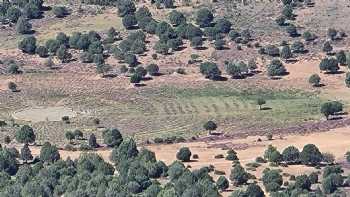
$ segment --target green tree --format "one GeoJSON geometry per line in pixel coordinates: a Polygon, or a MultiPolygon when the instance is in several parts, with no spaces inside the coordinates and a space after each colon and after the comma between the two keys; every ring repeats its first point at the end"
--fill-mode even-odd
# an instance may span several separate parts
{"type": "Polygon", "coordinates": [[[225,191],[229,186],[229,182],[226,178],[225,176],[221,176],[217,179],[216,184],[219,190],[220,189],[221,191],[225,191]]]}
{"type": "Polygon", "coordinates": [[[338,63],[337,59],[333,58],[326,58],[322,59],[319,65],[319,67],[321,71],[325,71],[331,73],[335,73],[340,69],[338,63]]]}
{"type": "Polygon", "coordinates": [[[135,73],[130,77],[130,83],[134,84],[135,85],[140,83],[142,79],[142,76],[139,75],[135,73]]]}
{"type": "Polygon", "coordinates": [[[191,156],[191,152],[189,148],[187,147],[183,147],[177,152],[176,157],[177,159],[183,162],[187,162],[190,161],[191,156]]]}
{"type": "Polygon", "coordinates": [[[256,102],[257,104],[258,106],[259,104],[259,110],[262,110],[261,106],[265,104],[266,104],[266,100],[262,98],[258,98],[256,102]]]}
{"type": "Polygon", "coordinates": [[[204,129],[208,131],[210,136],[211,134],[211,132],[217,129],[217,124],[213,121],[209,121],[207,122],[203,125],[204,129]]]}
{"type": "Polygon", "coordinates": [[[350,72],[347,72],[346,75],[345,79],[345,83],[348,88],[350,87],[350,72]]]}
{"type": "Polygon", "coordinates": [[[268,76],[274,77],[277,76],[281,76],[285,74],[287,72],[281,61],[277,59],[275,59],[270,62],[270,63],[267,67],[268,76]]]}
{"type": "Polygon", "coordinates": [[[19,19],[22,14],[21,10],[17,7],[16,6],[13,6],[9,7],[6,13],[6,18],[8,18],[10,22],[15,23],[16,23],[18,19],[19,19]]]}
{"type": "Polygon", "coordinates": [[[287,163],[288,164],[292,164],[296,163],[300,161],[300,153],[298,149],[294,146],[290,146],[286,148],[285,148],[282,153],[283,161],[287,163]]]}
{"type": "Polygon", "coordinates": [[[26,34],[31,32],[32,26],[28,21],[26,18],[22,17],[20,17],[17,22],[16,27],[16,29],[17,33],[22,34],[26,34]]]}
{"type": "Polygon", "coordinates": [[[254,183],[253,184],[249,184],[245,192],[245,196],[250,197],[263,197],[265,196],[263,191],[260,187],[260,186],[254,183]]]}
{"type": "Polygon", "coordinates": [[[191,40],[191,41],[190,45],[194,48],[196,49],[202,46],[203,45],[203,41],[202,37],[193,37],[191,40]]]}
{"type": "Polygon", "coordinates": [[[48,50],[50,53],[55,54],[60,47],[59,42],[57,40],[53,39],[50,39],[45,42],[45,46],[48,50]]]}
{"type": "Polygon", "coordinates": [[[347,60],[345,52],[342,50],[340,50],[340,51],[336,53],[336,57],[337,61],[341,64],[339,65],[346,65],[347,60]]]}
{"type": "Polygon", "coordinates": [[[306,31],[303,33],[303,37],[305,41],[312,41],[316,39],[316,35],[315,35],[312,33],[308,31],[306,31]]]}
{"type": "Polygon", "coordinates": [[[118,11],[119,16],[123,17],[128,14],[133,14],[136,10],[135,4],[132,1],[128,0],[120,0],[122,1],[118,1],[117,5],[118,11]]]}
{"type": "MultiPolygon", "coordinates": [[[[13,82],[9,82],[8,85],[8,89],[12,91],[13,92],[17,92],[17,85],[13,82]]],[[[1,127],[1,123],[0,125],[1,127]]]]}
{"type": "Polygon", "coordinates": [[[93,134],[92,133],[89,137],[88,143],[90,147],[95,148],[99,147],[98,143],[97,145],[96,136],[93,134]]]}
{"type": "Polygon", "coordinates": [[[288,46],[283,46],[280,54],[280,57],[284,59],[288,59],[292,57],[293,55],[291,50],[289,46],[287,45],[288,46]]]}
{"type": "Polygon", "coordinates": [[[52,163],[60,159],[60,155],[56,146],[51,145],[49,142],[45,142],[42,147],[40,151],[40,160],[44,162],[52,163]]]}
{"type": "Polygon", "coordinates": [[[213,14],[212,13],[209,9],[205,8],[201,8],[201,9],[197,11],[195,20],[197,24],[201,27],[209,27],[214,18],[213,14]]]}
{"type": "Polygon", "coordinates": [[[112,129],[107,129],[103,131],[102,136],[105,144],[110,147],[118,147],[121,143],[123,140],[123,138],[119,130],[114,128],[112,129]]]}
{"type": "Polygon", "coordinates": [[[137,21],[135,16],[131,14],[127,14],[129,15],[125,15],[122,19],[122,22],[125,28],[128,29],[132,29],[136,24],[137,26],[137,21]]]}
{"type": "Polygon", "coordinates": [[[69,47],[69,38],[70,40],[69,36],[68,36],[64,33],[63,32],[59,32],[56,36],[56,40],[59,44],[60,45],[66,45],[64,46],[69,47]]]}
{"type": "Polygon", "coordinates": [[[41,16],[41,12],[39,7],[33,3],[27,3],[23,9],[23,15],[29,19],[33,19],[38,18],[41,16]]]}
{"type": "Polygon", "coordinates": [[[216,39],[214,43],[214,47],[215,49],[220,50],[224,49],[225,43],[226,42],[222,39],[216,39]]]}
{"type": "Polygon", "coordinates": [[[235,185],[241,185],[247,183],[247,182],[249,178],[248,174],[243,167],[239,164],[238,164],[231,170],[230,179],[230,180],[234,182],[235,185]]]}
{"type": "Polygon", "coordinates": [[[147,66],[146,69],[148,73],[152,76],[155,76],[159,74],[159,68],[157,64],[151,64],[147,66]]]}
{"type": "Polygon", "coordinates": [[[278,170],[267,170],[265,169],[263,173],[262,180],[264,185],[267,192],[274,192],[279,190],[283,182],[283,179],[278,170]]]}
{"type": "Polygon", "coordinates": [[[166,55],[168,54],[169,48],[167,44],[163,42],[159,41],[154,45],[154,48],[156,52],[161,54],[166,55]]]}
{"type": "Polygon", "coordinates": [[[170,12],[169,15],[169,20],[172,25],[177,26],[181,24],[186,23],[186,17],[183,15],[184,14],[175,10],[174,10],[170,12]]]}
{"type": "Polygon", "coordinates": [[[225,33],[225,34],[230,32],[232,24],[230,21],[224,18],[221,18],[217,20],[214,27],[217,31],[221,33],[225,33]]]}
{"type": "Polygon", "coordinates": [[[48,51],[46,47],[44,46],[39,46],[36,48],[36,52],[39,56],[40,57],[44,58],[48,56],[48,51]]]}
{"type": "Polygon", "coordinates": [[[28,144],[25,144],[21,150],[20,157],[26,164],[28,160],[32,160],[33,158],[32,153],[31,155],[31,150],[29,148],[28,144]]]}
{"type": "Polygon", "coordinates": [[[68,130],[65,134],[66,139],[69,140],[70,144],[71,142],[74,138],[75,137],[73,132],[69,131],[68,130]]]}
{"type": "Polygon", "coordinates": [[[291,49],[293,53],[303,53],[305,52],[304,45],[303,43],[299,41],[295,41],[291,46],[291,49]]]}
{"type": "Polygon", "coordinates": [[[320,112],[325,116],[328,121],[329,117],[329,116],[334,115],[335,115],[343,110],[343,104],[338,101],[328,101],[330,102],[326,102],[321,105],[321,107],[320,112]]]}
{"type": "Polygon", "coordinates": [[[17,142],[22,143],[31,143],[35,142],[36,136],[35,136],[33,128],[27,125],[25,125],[16,131],[15,138],[17,142]]]}
{"type": "Polygon", "coordinates": [[[24,37],[20,42],[19,41],[18,48],[23,51],[21,52],[32,54],[34,54],[36,49],[36,38],[34,36],[24,37]]]}
{"type": "Polygon", "coordinates": [[[72,57],[72,56],[71,52],[70,54],[66,46],[62,45],[61,45],[56,52],[56,54],[58,58],[59,59],[63,62],[61,63],[65,63],[69,62],[72,57]]]}
{"type": "Polygon", "coordinates": [[[54,15],[58,18],[62,18],[69,14],[66,8],[67,7],[61,6],[54,6],[52,10],[54,15]]]}
{"type": "Polygon", "coordinates": [[[326,41],[323,46],[322,50],[327,54],[329,54],[333,49],[333,48],[330,42],[328,41],[326,41]]]}
{"type": "Polygon", "coordinates": [[[135,67],[138,63],[136,55],[129,53],[128,53],[124,55],[124,59],[125,63],[126,63],[131,67],[135,67]]]}
{"type": "Polygon", "coordinates": [[[318,74],[314,74],[310,76],[308,82],[309,80],[309,82],[312,86],[316,87],[320,86],[320,83],[321,79],[318,74]]]}
{"type": "Polygon", "coordinates": [[[202,74],[207,78],[212,80],[216,80],[216,79],[220,78],[221,74],[221,72],[217,65],[215,63],[211,62],[205,62],[200,64],[200,70],[201,74],[202,74]]]}
{"type": "Polygon", "coordinates": [[[298,31],[297,30],[296,26],[295,26],[291,24],[292,25],[289,25],[286,29],[286,30],[290,37],[295,37],[299,35],[298,31]]]}
{"type": "Polygon", "coordinates": [[[323,158],[321,153],[317,147],[313,144],[308,144],[304,146],[303,149],[300,154],[300,159],[303,164],[308,165],[316,165],[320,163],[321,162],[323,158]]]}
{"type": "Polygon", "coordinates": [[[311,181],[310,181],[308,176],[306,175],[299,175],[301,176],[297,176],[295,182],[295,187],[298,188],[302,189],[303,190],[310,190],[311,186],[311,181]]]}
{"type": "Polygon", "coordinates": [[[126,161],[129,159],[135,158],[138,154],[136,143],[132,138],[124,140],[123,140],[121,144],[119,146],[115,146],[111,154],[111,160],[116,163],[117,163],[120,161],[126,161]]]}
{"type": "Polygon", "coordinates": [[[285,23],[286,19],[285,16],[280,16],[276,18],[275,21],[279,26],[283,26],[287,23],[285,23]]]}
{"type": "Polygon", "coordinates": [[[336,29],[332,28],[330,28],[327,30],[327,34],[330,39],[331,37],[331,40],[335,40],[338,33],[336,29]]]}

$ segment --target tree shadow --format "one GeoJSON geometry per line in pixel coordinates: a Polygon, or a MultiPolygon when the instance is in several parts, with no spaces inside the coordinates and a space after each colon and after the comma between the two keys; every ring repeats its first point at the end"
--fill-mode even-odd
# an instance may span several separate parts
{"type": "Polygon", "coordinates": [[[197,50],[201,50],[200,51],[208,49],[208,47],[201,46],[199,47],[194,48],[197,50]]]}
{"type": "Polygon", "coordinates": [[[325,72],[325,74],[330,75],[334,75],[343,74],[346,72],[342,71],[338,71],[340,70],[336,71],[332,71],[334,72],[330,71],[325,72]]]}
{"type": "Polygon", "coordinates": [[[259,110],[263,111],[272,110],[272,108],[270,107],[261,107],[261,109],[259,110]]]}
{"type": "Polygon", "coordinates": [[[140,83],[138,84],[134,84],[134,87],[142,87],[146,86],[146,84],[140,83]]]}
{"type": "Polygon", "coordinates": [[[153,79],[152,77],[143,77],[142,80],[145,81],[149,81],[153,79]]]}
{"type": "Polygon", "coordinates": [[[212,80],[217,81],[227,81],[228,79],[228,78],[223,76],[219,76],[214,79],[212,80]]]}

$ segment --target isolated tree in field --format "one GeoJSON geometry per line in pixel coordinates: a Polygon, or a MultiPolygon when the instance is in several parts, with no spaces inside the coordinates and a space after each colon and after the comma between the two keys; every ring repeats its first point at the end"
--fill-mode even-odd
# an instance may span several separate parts
{"type": "Polygon", "coordinates": [[[183,13],[179,12],[175,10],[174,10],[170,12],[169,15],[169,20],[172,25],[177,26],[181,24],[186,23],[186,18],[183,13]]]}
{"type": "Polygon", "coordinates": [[[274,45],[267,45],[264,49],[265,53],[270,56],[279,56],[280,54],[279,48],[274,45]]]}
{"type": "Polygon", "coordinates": [[[22,17],[20,17],[17,22],[16,27],[16,29],[17,33],[22,34],[26,34],[31,32],[32,26],[26,18],[22,17]]]}
{"type": "Polygon", "coordinates": [[[136,10],[135,4],[132,1],[128,0],[121,0],[123,1],[118,1],[117,5],[118,11],[119,16],[123,17],[128,14],[133,14],[136,10]]]}
{"type": "Polygon", "coordinates": [[[147,75],[147,71],[144,67],[140,66],[135,69],[135,74],[140,76],[142,78],[146,76],[147,75]]]}
{"type": "Polygon", "coordinates": [[[219,33],[225,33],[225,34],[230,32],[232,24],[230,21],[224,18],[220,18],[222,19],[218,19],[215,23],[214,29],[215,28],[219,33]]]}
{"type": "Polygon", "coordinates": [[[53,14],[58,18],[62,18],[66,16],[67,14],[68,16],[68,12],[66,8],[67,7],[61,6],[56,6],[51,10],[53,10],[53,14]]]}
{"type": "Polygon", "coordinates": [[[200,64],[200,72],[207,78],[212,80],[216,80],[216,79],[220,78],[221,74],[221,72],[216,64],[212,62],[205,62],[200,64]]]}
{"type": "Polygon", "coordinates": [[[258,98],[256,101],[257,105],[259,105],[259,110],[262,110],[261,106],[265,104],[266,104],[266,100],[262,98],[258,98]]]}
{"type": "Polygon", "coordinates": [[[305,165],[315,165],[319,164],[322,160],[323,158],[321,153],[317,147],[313,144],[308,144],[304,146],[303,149],[300,154],[300,158],[301,162],[305,165]]]}
{"type": "Polygon", "coordinates": [[[308,81],[312,86],[316,87],[320,86],[320,83],[321,79],[319,75],[318,74],[314,74],[310,76],[308,81]]]}
{"type": "Polygon", "coordinates": [[[347,60],[345,52],[342,50],[336,53],[336,58],[338,61],[340,65],[346,65],[347,60]]]}
{"type": "Polygon", "coordinates": [[[211,132],[217,129],[217,124],[216,123],[212,121],[209,121],[207,122],[203,125],[204,129],[208,131],[209,133],[210,136],[211,134],[211,132]]]}
{"type": "Polygon", "coordinates": [[[206,27],[210,26],[211,22],[213,21],[214,17],[212,13],[209,9],[205,8],[201,8],[201,9],[197,11],[195,21],[196,19],[196,23],[201,27],[206,27]]]}
{"type": "Polygon", "coordinates": [[[17,142],[22,143],[31,143],[35,142],[36,137],[34,133],[34,131],[30,126],[26,125],[25,125],[20,128],[20,129],[16,131],[15,138],[17,142]]]}
{"type": "Polygon", "coordinates": [[[77,129],[75,129],[73,133],[75,138],[78,139],[82,139],[83,138],[83,134],[82,131],[81,131],[77,129]]]}
{"type": "Polygon", "coordinates": [[[330,54],[330,53],[333,49],[333,48],[330,42],[328,41],[326,41],[323,46],[323,49],[322,49],[326,54],[330,54]]]}
{"type": "Polygon", "coordinates": [[[323,103],[321,106],[321,110],[320,110],[322,114],[326,117],[327,121],[329,118],[329,116],[334,115],[335,115],[343,110],[343,104],[338,101],[328,101],[330,102],[323,103]]]}
{"type": "Polygon", "coordinates": [[[12,91],[13,92],[17,92],[17,85],[13,82],[9,82],[8,85],[8,89],[12,91]]]}
{"type": "Polygon", "coordinates": [[[327,30],[327,34],[328,36],[331,40],[335,40],[338,33],[336,29],[332,28],[330,28],[327,30]]]}
{"type": "Polygon", "coordinates": [[[135,16],[130,14],[127,15],[126,15],[122,18],[122,22],[125,28],[128,29],[132,29],[136,24],[137,26],[137,21],[135,16]]]}
{"type": "Polygon", "coordinates": [[[187,147],[183,147],[177,152],[176,157],[177,159],[183,162],[187,162],[190,161],[191,156],[191,152],[189,148],[187,147]]]}
{"type": "Polygon", "coordinates": [[[281,51],[280,53],[280,57],[284,59],[288,59],[292,57],[293,55],[289,46],[287,45],[288,46],[283,46],[281,51]]]}
{"type": "Polygon", "coordinates": [[[249,175],[245,170],[240,164],[238,164],[234,166],[235,167],[231,170],[230,179],[233,183],[234,181],[234,185],[241,185],[247,183],[248,179],[249,179],[249,175]]]}
{"type": "Polygon", "coordinates": [[[285,148],[282,153],[283,161],[287,163],[288,164],[292,164],[296,163],[300,161],[300,154],[299,150],[295,147],[294,146],[290,146],[286,148],[285,148]]]}
{"type": "Polygon", "coordinates": [[[71,52],[70,54],[66,46],[62,45],[61,45],[56,52],[56,54],[58,58],[59,59],[63,62],[61,63],[65,63],[69,62],[72,57],[72,56],[71,52]]]}
{"type": "Polygon", "coordinates": [[[221,191],[225,191],[229,186],[229,182],[226,178],[225,176],[220,176],[216,182],[216,184],[219,190],[220,189],[221,191]]]}
{"type": "Polygon", "coordinates": [[[331,73],[335,73],[340,69],[338,63],[337,59],[333,58],[326,58],[322,59],[319,65],[319,67],[321,71],[325,71],[331,73]]]}
{"type": "Polygon", "coordinates": [[[286,29],[286,30],[290,37],[295,37],[299,35],[297,30],[296,26],[291,24],[292,25],[289,25],[286,29]]]}
{"type": "Polygon", "coordinates": [[[91,134],[89,138],[88,143],[90,147],[95,148],[99,147],[98,143],[97,145],[96,136],[93,134],[91,134]]]}
{"type": "Polygon", "coordinates": [[[60,159],[60,155],[58,150],[56,146],[51,145],[49,142],[45,142],[42,147],[40,151],[40,160],[44,162],[52,163],[60,159]]]}
{"type": "Polygon", "coordinates": [[[33,157],[29,148],[28,144],[25,144],[22,148],[20,152],[20,158],[25,162],[23,163],[27,163],[28,160],[32,160],[33,158],[33,157]]]}
{"type": "Polygon", "coordinates": [[[16,23],[18,19],[19,19],[22,14],[21,10],[16,6],[12,6],[10,7],[9,7],[6,13],[6,18],[8,18],[10,22],[15,23],[16,23]]]}
{"type": "Polygon", "coordinates": [[[303,33],[303,37],[305,41],[312,41],[316,39],[316,35],[315,35],[312,33],[308,31],[306,31],[303,33]]]}
{"type": "Polygon", "coordinates": [[[75,137],[73,132],[69,131],[68,130],[65,134],[66,139],[71,143],[71,142],[75,137]]]}
{"type": "Polygon", "coordinates": [[[134,84],[135,85],[140,83],[142,79],[142,76],[138,75],[140,74],[134,73],[130,78],[130,83],[134,84]]]}
{"type": "Polygon", "coordinates": [[[270,63],[267,67],[267,72],[268,76],[273,77],[277,76],[281,76],[285,74],[286,74],[287,71],[286,70],[281,61],[277,59],[275,59],[270,62],[270,63]]]}
{"type": "Polygon", "coordinates": [[[146,69],[149,75],[154,76],[158,75],[159,73],[159,68],[157,64],[151,64],[147,66],[146,69]]]}
{"type": "Polygon", "coordinates": [[[21,52],[32,54],[34,54],[36,49],[36,38],[34,36],[24,37],[20,42],[19,41],[18,48],[23,51],[21,52]]]}
{"type": "Polygon", "coordinates": [[[298,41],[294,42],[291,46],[291,49],[293,53],[304,53],[305,51],[304,44],[302,42],[298,41]]]}
{"type": "Polygon", "coordinates": [[[236,153],[233,149],[229,149],[227,152],[226,158],[224,159],[231,161],[235,161],[239,160],[238,156],[237,155],[237,151],[236,153]]]}

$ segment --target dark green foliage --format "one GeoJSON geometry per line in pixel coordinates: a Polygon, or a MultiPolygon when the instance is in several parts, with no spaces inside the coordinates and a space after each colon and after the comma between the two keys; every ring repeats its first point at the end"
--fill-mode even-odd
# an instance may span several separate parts
{"type": "Polygon", "coordinates": [[[246,73],[248,72],[248,68],[246,64],[243,62],[229,62],[226,66],[225,65],[227,74],[231,75],[233,79],[242,78],[243,78],[246,73]]]}
{"type": "Polygon", "coordinates": [[[73,32],[71,36],[69,38],[69,45],[70,47],[75,49],[79,49],[78,45],[78,41],[79,41],[82,35],[80,32],[73,32]]]}
{"type": "Polygon", "coordinates": [[[303,37],[305,41],[311,41],[316,39],[316,35],[315,35],[312,33],[308,31],[306,31],[303,33],[303,37]]]}
{"type": "Polygon", "coordinates": [[[173,39],[169,39],[167,42],[167,44],[168,48],[173,50],[174,51],[178,50],[179,48],[183,43],[181,39],[182,38],[177,38],[173,39]]]}
{"type": "Polygon", "coordinates": [[[291,49],[293,53],[303,53],[305,52],[304,45],[302,42],[298,41],[294,42],[291,46],[291,49]]]}
{"type": "Polygon", "coordinates": [[[248,65],[247,65],[250,72],[254,71],[258,68],[256,63],[255,59],[251,59],[248,61],[248,65]]]}
{"type": "Polygon", "coordinates": [[[36,137],[34,133],[34,131],[30,126],[26,125],[25,125],[16,131],[16,133],[15,137],[17,142],[22,143],[26,143],[24,144],[31,143],[35,142],[36,137]]]}
{"type": "Polygon", "coordinates": [[[164,21],[163,21],[159,23],[158,22],[156,29],[156,31],[155,31],[158,37],[161,37],[161,35],[166,34],[166,33],[171,31],[172,29],[171,25],[164,21]]]}
{"type": "Polygon", "coordinates": [[[21,52],[32,54],[34,54],[36,49],[36,38],[34,36],[24,37],[20,42],[19,41],[18,48],[23,51],[21,52]]]}
{"type": "Polygon", "coordinates": [[[215,63],[211,62],[205,62],[200,64],[200,72],[207,78],[213,80],[215,80],[221,77],[221,72],[217,65],[215,63]]]}
{"type": "Polygon", "coordinates": [[[135,84],[137,84],[141,82],[142,78],[143,77],[135,73],[130,77],[130,83],[135,84]]]}
{"type": "Polygon", "coordinates": [[[258,106],[259,104],[259,110],[262,110],[261,106],[265,104],[266,104],[266,100],[262,98],[258,98],[256,102],[257,104],[258,106]]]}
{"type": "Polygon", "coordinates": [[[268,55],[273,56],[279,56],[280,54],[279,48],[274,45],[268,45],[264,48],[264,52],[268,55]]]}
{"type": "Polygon", "coordinates": [[[139,39],[138,39],[134,41],[131,46],[131,51],[136,54],[141,54],[145,52],[146,50],[146,46],[144,41],[139,39]]]}
{"type": "Polygon", "coordinates": [[[338,101],[328,101],[330,102],[326,102],[321,105],[321,107],[320,112],[325,116],[328,121],[329,117],[329,116],[334,115],[335,115],[343,110],[343,104],[338,101]]]}
{"type": "Polygon", "coordinates": [[[128,14],[133,14],[136,10],[135,4],[132,1],[128,0],[121,0],[123,1],[118,1],[117,5],[118,11],[119,16],[122,16],[123,17],[127,15],[128,14]]]}
{"type": "Polygon", "coordinates": [[[311,183],[311,184],[315,184],[318,183],[318,173],[317,172],[314,172],[310,173],[309,177],[308,177],[311,183]]]}
{"type": "Polygon", "coordinates": [[[235,161],[239,160],[237,154],[234,150],[231,149],[227,151],[227,155],[225,159],[231,161],[235,161]]]}
{"type": "Polygon", "coordinates": [[[285,24],[286,19],[285,16],[280,16],[276,18],[275,21],[279,26],[284,26],[285,24]]]}
{"type": "Polygon", "coordinates": [[[177,34],[179,36],[184,39],[186,39],[190,40],[194,37],[199,37],[203,36],[203,33],[201,29],[197,27],[190,23],[188,24],[183,23],[185,24],[182,24],[177,27],[176,27],[175,31],[177,34]]]}
{"type": "Polygon", "coordinates": [[[74,139],[75,137],[74,133],[70,131],[67,131],[65,134],[66,139],[70,141],[74,139]]]}
{"type": "Polygon", "coordinates": [[[59,42],[54,39],[50,39],[45,42],[45,46],[48,50],[49,52],[55,54],[56,52],[60,47],[60,46],[59,42]]]}
{"type": "Polygon", "coordinates": [[[95,41],[91,43],[88,48],[88,52],[92,54],[102,54],[103,52],[103,47],[101,42],[99,41],[95,41]]]}
{"type": "Polygon", "coordinates": [[[264,158],[268,160],[268,161],[273,163],[277,163],[281,162],[283,158],[282,156],[276,148],[277,147],[275,147],[271,145],[269,145],[267,149],[268,150],[265,150],[264,154],[264,158]]]}
{"type": "Polygon", "coordinates": [[[214,45],[215,49],[220,50],[224,49],[225,44],[225,40],[221,39],[217,39],[216,41],[215,39],[214,45]]]}
{"type": "Polygon", "coordinates": [[[135,67],[138,63],[136,55],[130,53],[126,53],[128,54],[125,54],[124,59],[125,63],[126,63],[131,67],[135,67]]]}
{"type": "Polygon", "coordinates": [[[274,192],[279,190],[283,182],[283,179],[278,170],[267,170],[265,169],[263,173],[262,180],[265,187],[266,191],[270,192],[274,192]]]}
{"type": "Polygon", "coordinates": [[[76,44],[77,45],[77,49],[83,50],[87,50],[91,42],[88,35],[84,34],[80,36],[79,39],[76,44]]]}
{"type": "Polygon", "coordinates": [[[58,18],[62,18],[69,14],[69,13],[66,8],[67,7],[61,6],[56,6],[51,10],[53,10],[53,14],[58,18]]]}
{"type": "Polygon", "coordinates": [[[138,9],[137,10],[135,13],[136,20],[137,20],[139,24],[140,21],[144,21],[146,17],[147,18],[151,18],[152,16],[151,12],[149,10],[146,6],[142,6],[144,7],[141,7],[138,9]]]}
{"type": "MultiPolygon", "coordinates": [[[[8,85],[8,89],[12,91],[12,92],[16,92],[17,90],[17,85],[13,82],[9,82],[8,85]]],[[[3,125],[6,125],[6,121],[5,124],[3,124],[0,120],[0,122],[0,127],[3,125]]]]}
{"type": "Polygon", "coordinates": [[[40,159],[41,161],[51,163],[56,161],[60,159],[60,155],[56,146],[52,145],[48,142],[45,142],[40,151],[40,159]]]}
{"type": "Polygon", "coordinates": [[[332,28],[330,28],[327,30],[327,34],[330,39],[331,37],[331,40],[335,40],[338,33],[336,29],[332,28]]]}
{"type": "Polygon", "coordinates": [[[126,161],[135,157],[139,154],[138,153],[137,147],[135,141],[131,138],[129,139],[123,140],[121,144],[119,146],[115,146],[113,149],[111,156],[111,160],[116,163],[120,162],[121,161],[126,161]]]}
{"type": "Polygon", "coordinates": [[[72,56],[71,52],[70,54],[66,46],[65,45],[61,45],[56,52],[56,54],[59,60],[60,59],[62,62],[63,63],[69,62],[72,57],[72,56]]]}
{"type": "Polygon", "coordinates": [[[56,40],[59,44],[60,45],[65,45],[67,47],[69,46],[69,42],[70,38],[64,33],[63,32],[59,32],[56,36],[56,40]]]}
{"type": "Polygon", "coordinates": [[[231,40],[235,40],[236,38],[240,37],[240,33],[234,30],[231,30],[229,33],[229,38],[230,36],[231,40]]]}
{"type": "Polygon", "coordinates": [[[20,34],[27,34],[31,32],[32,26],[28,21],[26,18],[22,17],[20,17],[17,22],[16,27],[16,32],[20,34]]]}
{"type": "Polygon", "coordinates": [[[27,3],[23,9],[23,15],[29,19],[33,19],[38,18],[41,16],[41,12],[39,7],[36,5],[32,3],[27,3]]]}
{"type": "Polygon", "coordinates": [[[104,131],[103,132],[102,134],[104,142],[107,146],[112,147],[118,147],[121,143],[123,140],[123,138],[119,130],[114,128],[115,129],[108,129],[104,131]]]}
{"type": "Polygon", "coordinates": [[[299,35],[297,29],[294,25],[290,24],[292,25],[289,25],[286,29],[286,30],[290,37],[295,37],[299,35]]]}
{"type": "Polygon", "coordinates": [[[349,89],[350,85],[350,73],[348,73],[350,72],[346,73],[345,82],[346,85],[349,89]]]}
{"type": "Polygon", "coordinates": [[[324,191],[326,194],[330,194],[336,191],[338,187],[342,186],[343,182],[343,179],[341,175],[335,173],[328,176],[322,180],[322,187],[324,191]]]}
{"type": "Polygon", "coordinates": [[[169,20],[172,25],[177,26],[181,24],[186,23],[186,18],[182,13],[175,10],[174,10],[170,12],[169,15],[169,20]]]}
{"type": "Polygon", "coordinates": [[[156,21],[154,20],[150,20],[152,21],[148,21],[150,22],[146,25],[145,30],[147,33],[154,34],[156,33],[156,30],[158,25],[156,21]]]}
{"type": "Polygon", "coordinates": [[[190,161],[191,156],[191,152],[189,148],[187,147],[183,147],[177,152],[176,157],[177,159],[183,161],[183,162],[187,162],[190,161]]]}
{"type": "Polygon", "coordinates": [[[82,63],[92,63],[94,58],[94,55],[88,52],[84,52],[80,55],[80,59],[82,63]]]}
{"type": "Polygon", "coordinates": [[[210,26],[211,22],[213,21],[214,17],[212,13],[209,9],[205,8],[201,8],[201,9],[197,11],[195,21],[196,19],[196,23],[201,27],[206,27],[210,26]]]}
{"type": "Polygon", "coordinates": [[[299,175],[301,176],[297,176],[295,182],[295,187],[303,190],[310,190],[311,185],[311,181],[309,179],[307,175],[299,175]]]}
{"type": "Polygon", "coordinates": [[[2,148],[1,150],[0,148],[0,172],[4,172],[9,174],[10,175],[14,175],[17,171],[18,167],[17,165],[18,163],[16,159],[16,156],[9,151],[10,150],[6,148],[2,148]]]}
{"type": "Polygon", "coordinates": [[[122,22],[125,28],[128,29],[132,29],[137,23],[136,17],[134,15],[128,14],[129,15],[125,15],[122,20],[122,22]]]}
{"type": "Polygon", "coordinates": [[[318,74],[314,74],[310,76],[308,82],[309,80],[310,85],[311,84],[313,85],[311,86],[318,87],[320,84],[321,79],[318,74]]]}
{"type": "Polygon", "coordinates": [[[21,150],[20,157],[26,164],[28,160],[32,160],[33,158],[33,157],[30,150],[28,146],[28,144],[25,144],[21,150]]]}
{"type": "Polygon", "coordinates": [[[319,67],[321,71],[325,71],[331,73],[335,73],[340,69],[338,63],[337,59],[333,58],[326,58],[322,59],[319,65],[319,67]]]}
{"type": "Polygon", "coordinates": [[[80,130],[76,129],[75,129],[73,133],[75,138],[78,139],[79,139],[83,138],[83,134],[80,130]]]}
{"type": "Polygon", "coordinates": [[[194,37],[191,39],[191,43],[190,43],[192,47],[196,49],[197,48],[201,47],[203,45],[203,41],[202,37],[194,37]]]}
{"type": "Polygon", "coordinates": [[[333,50],[333,48],[330,42],[328,41],[326,41],[323,46],[323,49],[322,50],[328,54],[329,53],[333,50]]]}
{"type": "Polygon", "coordinates": [[[295,147],[294,146],[290,146],[286,148],[285,148],[282,153],[283,159],[283,161],[287,163],[288,164],[292,164],[296,163],[300,161],[300,154],[299,150],[295,147]]]}
{"type": "Polygon", "coordinates": [[[247,183],[247,182],[249,178],[248,174],[240,164],[238,164],[231,170],[230,179],[230,180],[234,182],[235,185],[241,185],[247,183]]]}
{"type": "Polygon", "coordinates": [[[211,134],[211,132],[217,129],[217,126],[215,122],[213,121],[209,121],[207,122],[203,125],[203,127],[204,129],[210,132],[208,133],[211,134]]]}
{"type": "Polygon", "coordinates": [[[97,145],[96,136],[93,134],[91,134],[89,138],[88,143],[90,147],[95,148],[99,147],[98,143],[97,145]]]}
{"type": "Polygon", "coordinates": [[[148,73],[152,76],[155,76],[159,74],[159,69],[158,65],[154,64],[151,64],[147,66],[146,69],[148,73]]]}
{"type": "Polygon", "coordinates": [[[275,76],[280,76],[285,75],[287,71],[286,70],[281,61],[276,59],[275,59],[270,62],[270,63],[267,67],[268,76],[274,77],[275,76]]]}
{"type": "Polygon", "coordinates": [[[293,12],[293,8],[289,5],[287,5],[283,8],[282,13],[282,15],[286,17],[286,18],[290,20],[291,18],[292,20],[294,16],[293,12]]]}
{"type": "Polygon", "coordinates": [[[7,11],[6,16],[6,18],[8,18],[10,22],[15,23],[16,23],[18,19],[19,19],[22,14],[21,10],[15,6],[11,6],[7,11]]]}
{"type": "Polygon", "coordinates": [[[304,146],[303,149],[300,154],[300,158],[301,162],[305,165],[315,165],[319,164],[322,160],[323,158],[321,153],[317,147],[313,144],[308,144],[304,146]]]}
{"type": "Polygon", "coordinates": [[[36,54],[40,55],[39,56],[44,58],[48,56],[48,51],[46,47],[44,46],[38,46],[36,49],[36,54]]]}
{"type": "Polygon", "coordinates": [[[232,24],[230,21],[224,18],[220,18],[222,19],[218,19],[215,24],[214,28],[219,32],[221,33],[225,33],[225,34],[230,32],[232,24]]]}
{"type": "Polygon", "coordinates": [[[229,186],[229,182],[226,178],[225,176],[220,176],[217,181],[216,184],[218,188],[219,189],[223,191],[227,189],[229,186]]]}
{"type": "Polygon", "coordinates": [[[97,72],[100,73],[104,73],[108,71],[108,69],[105,65],[105,63],[104,65],[105,61],[104,58],[102,54],[97,54],[93,55],[93,63],[95,63],[97,67],[97,72]]]}
{"type": "Polygon", "coordinates": [[[169,48],[167,44],[168,43],[166,43],[159,41],[154,45],[154,50],[158,53],[165,55],[167,55],[169,50],[169,48]]]}
{"type": "Polygon", "coordinates": [[[263,191],[260,187],[260,186],[254,183],[255,184],[249,184],[245,192],[245,196],[250,197],[263,197],[265,196],[263,191]]]}
{"type": "Polygon", "coordinates": [[[336,53],[336,58],[340,65],[346,65],[346,63],[347,61],[345,52],[342,50],[336,53]]]}
{"type": "Polygon", "coordinates": [[[173,3],[174,5],[174,0],[163,0],[164,7],[167,8],[173,8],[174,7],[173,3]]]}
{"type": "Polygon", "coordinates": [[[135,74],[140,76],[142,78],[146,76],[147,72],[147,71],[144,67],[140,66],[135,69],[135,74]]]}

